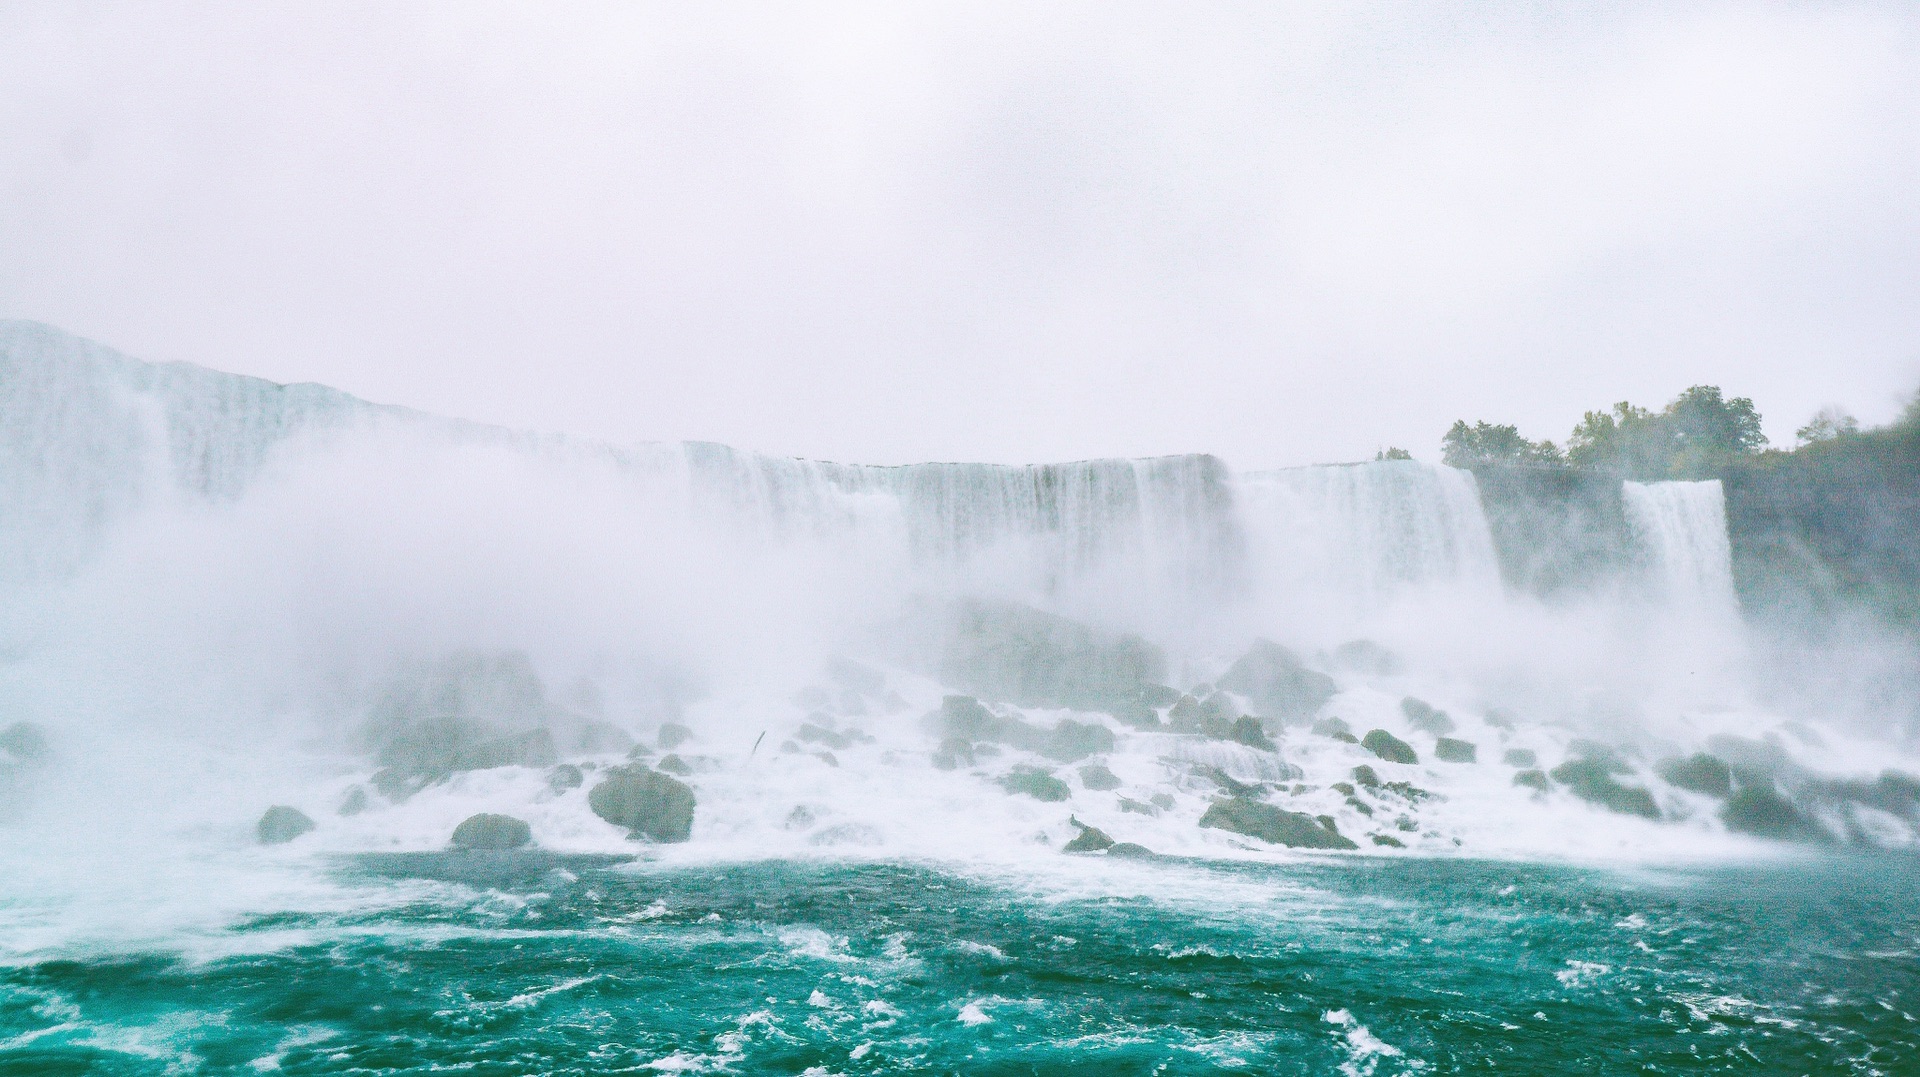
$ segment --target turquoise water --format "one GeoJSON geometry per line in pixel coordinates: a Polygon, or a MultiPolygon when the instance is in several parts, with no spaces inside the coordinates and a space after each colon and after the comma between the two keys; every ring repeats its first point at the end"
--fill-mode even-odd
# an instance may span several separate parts
{"type": "Polygon", "coordinates": [[[1048,878],[899,863],[763,862],[700,867],[572,862],[566,872],[497,874],[484,886],[445,881],[447,861],[338,861],[336,881],[370,900],[359,912],[261,914],[223,930],[224,952],[82,951],[39,956],[0,970],[0,1074],[327,1073],[601,1074],[608,1073],[1301,1074],[1508,1073],[1525,1074],[1920,1074],[1920,864],[1906,857],[1819,860],[1736,867],[1610,870],[1475,861],[1353,858],[1271,865],[1192,863],[1069,865],[1048,878]],[[422,868],[442,882],[393,879],[422,868]]]}

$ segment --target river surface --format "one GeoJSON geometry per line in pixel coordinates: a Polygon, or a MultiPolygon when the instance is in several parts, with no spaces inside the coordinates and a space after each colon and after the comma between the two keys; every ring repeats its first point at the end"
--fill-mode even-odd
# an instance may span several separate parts
{"type": "Polygon", "coordinates": [[[316,861],[334,897],[323,911],[266,911],[240,917],[186,944],[83,941],[26,946],[27,906],[0,907],[16,928],[0,978],[0,1074],[604,1074],[608,1073],[965,1074],[1912,1074],[1920,1069],[1920,864],[1912,857],[1808,859],[1730,866],[1602,868],[1448,859],[1325,858],[1275,864],[1070,862],[1058,874],[901,862],[769,861],[723,864],[474,861],[432,855],[316,861]]]}

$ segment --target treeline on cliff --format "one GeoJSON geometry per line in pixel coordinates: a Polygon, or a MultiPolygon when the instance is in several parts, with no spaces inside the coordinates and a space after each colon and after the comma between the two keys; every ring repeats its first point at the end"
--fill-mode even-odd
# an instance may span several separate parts
{"type": "Polygon", "coordinates": [[[1510,580],[1540,590],[1552,590],[1626,554],[1617,482],[1719,479],[1725,493],[1736,586],[1749,613],[1805,619],[1831,616],[1843,608],[1863,608],[1913,628],[1920,628],[1920,396],[1894,424],[1866,430],[1845,413],[1826,409],[1797,431],[1797,448],[1769,448],[1752,400],[1726,397],[1717,386],[1694,386],[1657,411],[1622,401],[1606,411],[1588,411],[1563,444],[1527,440],[1513,425],[1457,421],[1442,439],[1443,461],[1476,472],[1510,580]]]}

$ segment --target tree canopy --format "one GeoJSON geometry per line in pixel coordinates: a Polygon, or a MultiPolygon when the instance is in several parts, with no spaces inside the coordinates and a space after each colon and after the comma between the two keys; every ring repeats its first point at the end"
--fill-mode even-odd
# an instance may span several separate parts
{"type": "Polygon", "coordinates": [[[1443,459],[1449,466],[1470,467],[1492,464],[1564,465],[1645,480],[1708,478],[1735,460],[1755,455],[1767,445],[1759,415],[1750,398],[1726,398],[1718,386],[1693,386],[1657,412],[1621,400],[1608,411],[1587,411],[1570,435],[1564,455],[1551,441],[1529,442],[1513,426],[1457,421],[1442,439],[1443,459]]]}

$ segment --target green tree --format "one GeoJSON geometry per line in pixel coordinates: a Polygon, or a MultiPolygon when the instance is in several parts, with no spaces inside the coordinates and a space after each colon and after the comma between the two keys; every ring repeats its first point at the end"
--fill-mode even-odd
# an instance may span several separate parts
{"type": "Polygon", "coordinates": [[[1570,435],[1566,455],[1569,464],[1580,468],[1605,471],[1636,477],[1663,477],[1673,455],[1670,431],[1659,416],[1648,409],[1621,400],[1609,411],[1588,411],[1570,435]]]}
{"type": "Polygon", "coordinates": [[[1674,441],[1675,454],[1667,473],[1674,478],[1704,478],[1718,474],[1730,461],[1755,454],[1766,446],[1767,440],[1762,430],[1760,416],[1749,398],[1725,399],[1718,386],[1693,386],[1673,400],[1662,413],[1674,441]]]}
{"type": "Polygon", "coordinates": [[[1858,419],[1837,407],[1830,406],[1822,409],[1804,426],[1795,431],[1798,441],[1803,444],[1829,441],[1859,433],[1860,427],[1858,419]]]}
{"type": "Polygon", "coordinates": [[[1551,465],[1562,463],[1560,451],[1551,441],[1531,442],[1522,437],[1514,425],[1496,425],[1481,421],[1471,426],[1460,419],[1442,438],[1443,462],[1450,467],[1467,468],[1492,464],[1518,464],[1551,465]]]}
{"type": "Polygon", "coordinates": [[[1378,452],[1375,457],[1376,461],[1405,460],[1414,459],[1409,451],[1396,447],[1389,447],[1378,452]]]}

